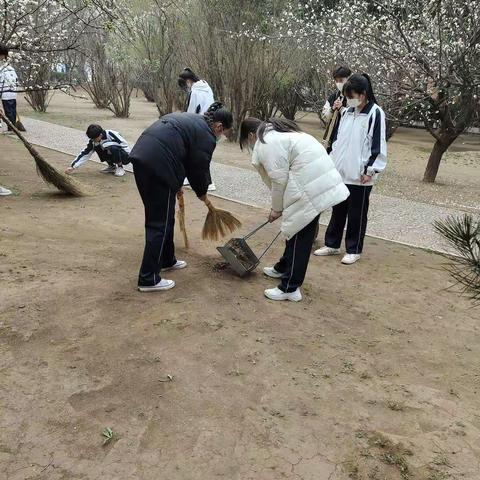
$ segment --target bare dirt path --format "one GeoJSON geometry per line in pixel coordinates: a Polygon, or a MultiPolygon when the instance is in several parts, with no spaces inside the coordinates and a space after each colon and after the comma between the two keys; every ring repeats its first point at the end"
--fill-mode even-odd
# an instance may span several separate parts
{"type": "MultiPolygon", "coordinates": [[[[480,476],[479,360],[480,356],[479,315],[466,300],[447,290],[449,278],[442,270],[443,257],[392,243],[368,239],[365,258],[353,267],[342,267],[336,258],[311,260],[302,304],[274,304],[262,298],[262,290],[273,283],[258,273],[243,281],[221,268],[213,245],[198,240],[205,211],[196,199],[187,193],[187,217],[192,246],[188,253],[178,248],[178,256],[189,261],[188,269],[171,275],[179,285],[167,294],[140,295],[134,288],[143,246],[142,209],[131,175],[118,179],[98,174],[98,165],[88,164],[78,177],[91,186],[92,196],[72,200],[53,193],[36,175],[31,160],[15,141],[0,138],[0,183],[15,184],[19,196],[0,198],[0,477],[9,480],[202,480],[215,478],[233,480],[373,480],[431,480],[448,479],[477,480],[480,476]],[[103,447],[101,432],[111,426],[117,437],[103,447]]],[[[245,221],[244,232],[262,220],[267,212],[217,200],[218,205],[234,211],[245,221]]],[[[252,244],[257,251],[274,235],[274,228],[260,232],[252,244]]],[[[53,164],[64,165],[65,157],[56,152],[44,151],[53,164]]],[[[281,251],[280,243],[268,255],[264,265],[274,261],[281,251]]]]}

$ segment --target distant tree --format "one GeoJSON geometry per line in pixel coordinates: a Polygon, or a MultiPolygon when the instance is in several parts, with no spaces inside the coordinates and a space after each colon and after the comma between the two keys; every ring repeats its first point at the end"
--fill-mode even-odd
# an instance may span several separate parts
{"type": "MultiPolygon", "coordinates": [[[[423,177],[425,182],[434,182],[443,156],[453,142],[473,123],[479,107],[480,67],[480,8],[477,0],[339,0],[335,2],[327,2],[320,0],[306,0],[299,2],[291,2],[279,18],[269,18],[274,33],[269,39],[281,41],[288,38],[316,50],[319,57],[327,58],[334,63],[339,60],[345,61],[353,70],[369,72],[374,80],[375,86],[384,102],[387,114],[392,121],[420,119],[435,140],[423,177]]],[[[259,39],[262,35],[259,27],[245,32],[251,39],[259,39]]]]}

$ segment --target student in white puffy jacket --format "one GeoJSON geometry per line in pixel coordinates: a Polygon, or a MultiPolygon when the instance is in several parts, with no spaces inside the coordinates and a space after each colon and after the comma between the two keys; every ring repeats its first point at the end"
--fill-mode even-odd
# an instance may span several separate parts
{"type": "Polygon", "coordinates": [[[353,264],[361,258],[366,230],[369,205],[369,197],[375,180],[379,173],[385,169],[387,156],[385,113],[377,104],[368,74],[353,75],[344,86],[344,93],[347,98],[347,109],[343,112],[338,130],[334,136],[331,155],[337,169],[341,175],[350,192],[348,199],[333,208],[331,219],[326,231],[325,240],[325,246],[313,253],[319,256],[323,256],[339,254],[345,223],[347,223],[345,240],[346,252],[342,260],[342,264],[353,264]]]}
{"type": "Polygon", "coordinates": [[[300,289],[305,277],[319,219],[321,212],[344,201],[348,197],[349,193],[333,163],[323,146],[312,136],[300,131],[295,122],[281,119],[271,119],[265,122],[249,117],[242,122],[240,136],[240,147],[249,146],[253,148],[252,163],[272,193],[272,207],[269,216],[270,223],[282,217],[281,230],[287,239],[284,253],[279,262],[272,267],[265,267],[264,272],[267,276],[280,279],[279,287],[265,290],[265,297],[274,300],[283,300],[300,301],[302,297],[300,289]]]}

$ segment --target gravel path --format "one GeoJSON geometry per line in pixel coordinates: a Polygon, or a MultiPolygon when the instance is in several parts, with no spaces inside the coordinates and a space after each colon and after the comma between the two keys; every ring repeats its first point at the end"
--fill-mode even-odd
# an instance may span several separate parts
{"type": "MultiPolygon", "coordinates": [[[[371,209],[369,214],[368,235],[414,246],[443,252],[448,250],[431,226],[433,221],[454,214],[462,214],[461,211],[412,201],[405,199],[371,194],[371,209]]],[[[248,170],[213,162],[211,172],[218,190],[213,195],[254,206],[269,207],[269,192],[255,172],[248,170]]],[[[86,145],[86,137],[82,131],[33,119],[21,117],[27,129],[26,137],[34,144],[57,150],[70,155],[76,155],[86,145]]],[[[321,217],[321,223],[327,224],[331,213],[327,212],[321,217]]],[[[132,168],[129,164],[125,169],[131,172],[132,168]]]]}

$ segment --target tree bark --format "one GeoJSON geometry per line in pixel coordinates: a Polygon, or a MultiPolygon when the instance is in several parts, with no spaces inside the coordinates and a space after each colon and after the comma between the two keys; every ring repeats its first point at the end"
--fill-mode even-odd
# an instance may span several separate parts
{"type": "Polygon", "coordinates": [[[450,146],[456,139],[458,135],[451,136],[449,135],[442,135],[435,143],[432,150],[424,173],[423,181],[427,183],[434,183],[436,178],[443,155],[447,151],[450,146]]]}

